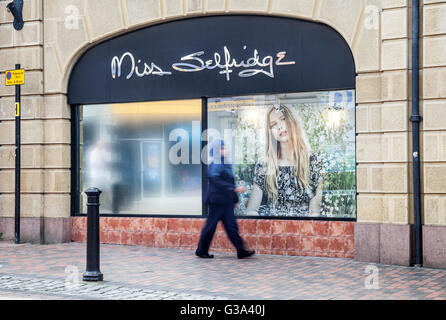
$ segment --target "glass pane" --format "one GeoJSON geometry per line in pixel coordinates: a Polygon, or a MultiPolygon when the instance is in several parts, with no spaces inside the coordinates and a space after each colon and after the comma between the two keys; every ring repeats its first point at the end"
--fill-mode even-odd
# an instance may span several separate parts
{"type": "Polygon", "coordinates": [[[102,105],[86,105],[81,108],[81,170],[80,179],[82,195],[81,204],[82,212],[87,212],[85,190],[89,187],[97,187],[102,190],[100,213],[202,215],[201,176],[201,163],[195,159],[189,149],[200,148],[201,138],[201,100],[181,100],[172,101],[102,105]]]}
{"type": "Polygon", "coordinates": [[[356,217],[355,124],[355,103],[354,90],[342,91],[248,96],[210,99],[208,105],[209,142],[215,138],[224,138],[230,152],[237,184],[247,186],[247,193],[239,195],[240,200],[236,215],[285,216],[295,217],[302,216],[352,218],[356,217]]]}

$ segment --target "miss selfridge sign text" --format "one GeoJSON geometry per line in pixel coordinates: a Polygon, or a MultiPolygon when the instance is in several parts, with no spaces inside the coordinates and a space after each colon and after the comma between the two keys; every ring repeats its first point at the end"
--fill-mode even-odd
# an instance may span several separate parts
{"type": "MultiPolygon", "coordinates": [[[[245,78],[254,76],[260,74],[273,78],[275,77],[275,68],[295,64],[295,61],[286,61],[286,51],[279,51],[274,55],[261,56],[256,48],[254,49],[251,56],[246,59],[232,56],[230,50],[224,45],[222,54],[215,52],[208,56],[205,51],[198,51],[181,57],[179,61],[172,64],[169,69],[159,65],[155,62],[145,61],[139,57],[136,58],[131,52],[126,52],[120,56],[114,56],[111,61],[111,75],[113,79],[123,76],[128,80],[135,76],[140,78],[148,76],[171,76],[173,71],[180,72],[200,72],[204,70],[217,70],[219,74],[225,76],[227,81],[231,81],[231,74],[237,74],[238,77],[245,78]]],[[[243,50],[247,50],[247,46],[243,46],[243,50]]]]}

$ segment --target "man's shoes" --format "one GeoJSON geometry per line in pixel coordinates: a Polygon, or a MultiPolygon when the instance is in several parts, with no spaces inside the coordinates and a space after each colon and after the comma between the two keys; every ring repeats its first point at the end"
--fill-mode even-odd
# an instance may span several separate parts
{"type": "Polygon", "coordinates": [[[195,254],[196,256],[201,258],[208,259],[214,258],[214,255],[209,255],[208,253],[202,254],[201,254],[197,252],[195,252],[195,254]]]}
{"type": "Polygon", "coordinates": [[[241,259],[249,257],[253,255],[254,255],[255,251],[253,250],[244,250],[246,251],[238,252],[237,255],[238,259],[241,259]]]}

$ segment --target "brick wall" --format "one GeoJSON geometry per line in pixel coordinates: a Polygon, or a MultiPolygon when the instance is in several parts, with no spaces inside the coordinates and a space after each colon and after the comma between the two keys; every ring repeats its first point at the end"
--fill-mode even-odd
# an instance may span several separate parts
{"type": "MultiPolygon", "coordinates": [[[[354,223],[350,222],[287,220],[239,219],[238,223],[241,235],[249,248],[255,249],[259,254],[290,255],[313,256],[347,258],[354,258],[354,223]]],[[[195,250],[205,218],[134,218],[100,217],[100,243],[134,245],[162,248],[169,248],[195,250]]],[[[219,223],[211,248],[212,251],[223,252],[235,252],[234,248],[228,239],[221,223],[219,223]]],[[[72,217],[72,240],[76,242],[86,242],[86,217],[72,217]]]]}

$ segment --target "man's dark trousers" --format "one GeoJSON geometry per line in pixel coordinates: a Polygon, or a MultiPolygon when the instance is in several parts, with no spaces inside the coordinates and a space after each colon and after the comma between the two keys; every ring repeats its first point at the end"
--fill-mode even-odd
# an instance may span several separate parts
{"type": "Polygon", "coordinates": [[[243,241],[239,234],[238,227],[234,214],[234,203],[229,202],[224,204],[217,204],[209,203],[209,216],[203,229],[200,238],[197,250],[198,254],[204,254],[208,253],[209,248],[217,227],[219,221],[221,220],[229,238],[232,243],[236,248],[238,252],[245,252],[243,241]]]}

